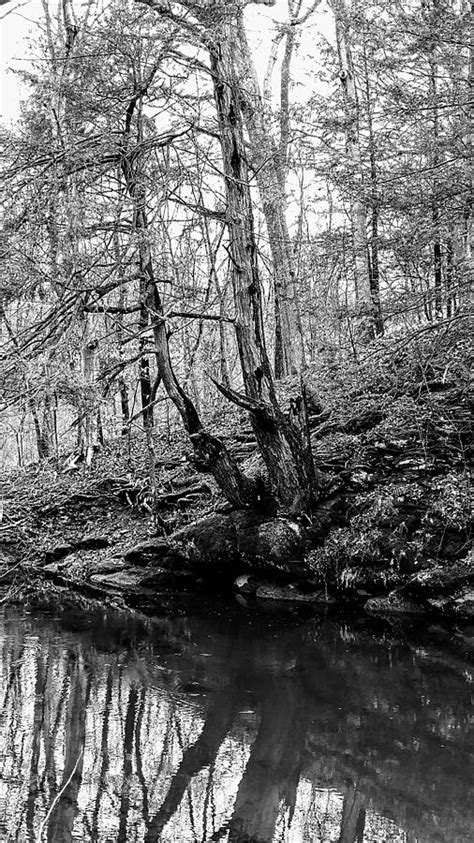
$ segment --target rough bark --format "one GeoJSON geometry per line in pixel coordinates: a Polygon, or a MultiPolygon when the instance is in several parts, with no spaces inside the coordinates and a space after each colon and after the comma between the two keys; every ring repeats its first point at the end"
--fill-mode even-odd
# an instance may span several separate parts
{"type": "MultiPolygon", "coordinates": [[[[438,72],[436,49],[436,44],[438,37],[438,8],[435,0],[430,16],[429,25],[431,31],[428,61],[429,65],[429,83],[431,99],[432,119],[432,146],[431,163],[434,174],[440,164],[438,90],[437,80],[438,72]]],[[[435,176],[432,185],[432,199],[431,204],[433,237],[432,242],[434,297],[434,315],[436,319],[441,319],[443,315],[442,253],[440,223],[440,210],[438,202],[438,183],[435,176]]]]}
{"type": "Polygon", "coordinates": [[[229,501],[239,507],[258,504],[256,483],[244,475],[221,441],[204,430],[195,406],[176,378],[171,361],[167,330],[162,303],[155,278],[146,207],[146,193],[143,176],[130,155],[130,134],[133,116],[139,99],[144,96],[152,80],[152,75],[135,94],[128,105],[121,161],[121,169],[125,184],[134,206],[134,224],[138,239],[138,251],[143,312],[146,319],[143,329],[150,325],[153,333],[154,351],[158,373],[167,394],[177,409],[193,445],[199,469],[211,473],[229,501]]]}
{"type": "MultiPolygon", "coordinates": [[[[305,359],[293,257],[286,215],[285,180],[286,152],[288,141],[287,130],[282,138],[282,148],[278,148],[268,128],[264,104],[246,35],[241,12],[237,20],[235,44],[235,58],[240,80],[239,99],[250,141],[250,155],[262,203],[273,264],[276,332],[275,349],[275,374],[277,378],[293,373],[299,373],[304,366],[305,359]],[[280,153],[283,147],[285,151],[284,161],[280,153]]],[[[288,56],[287,69],[288,75],[291,52],[288,56]]]]}
{"type": "MultiPolygon", "coordinates": [[[[245,396],[221,386],[222,394],[249,411],[259,447],[269,475],[270,494],[276,506],[290,514],[299,514],[310,509],[313,501],[315,472],[305,422],[304,394],[296,397],[294,418],[285,417],[277,402],[272,372],[266,349],[263,319],[262,292],[257,263],[257,255],[242,114],[240,31],[241,18],[238,7],[227,5],[219,1],[193,10],[198,17],[197,29],[209,52],[211,73],[219,130],[227,204],[226,216],[235,312],[234,323],[244,384],[245,396]]],[[[246,477],[221,442],[204,430],[195,406],[176,378],[171,364],[164,312],[154,275],[143,180],[138,178],[128,150],[131,122],[138,102],[145,95],[157,69],[157,64],[149,76],[136,91],[127,110],[122,161],[122,170],[129,193],[135,204],[134,216],[139,238],[140,267],[147,293],[147,309],[151,319],[157,368],[166,391],[178,410],[192,442],[199,467],[212,473],[228,500],[237,505],[259,506],[262,502],[261,484],[246,477]]],[[[159,14],[172,15],[169,9],[150,4],[159,14]]],[[[190,23],[182,18],[179,22],[189,30],[190,23]]]]}
{"type": "Polygon", "coordinates": [[[349,190],[351,227],[352,231],[357,327],[358,338],[362,341],[370,341],[376,334],[376,317],[370,281],[368,255],[367,213],[362,176],[362,163],[359,139],[357,90],[356,92],[348,15],[344,0],[332,0],[332,8],[334,13],[341,82],[345,112],[346,134],[346,158],[350,181],[349,190]]]}
{"type": "Polygon", "coordinates": [[[367,117],[369,141],[370,175],[371,232],[369,240],[369,281],[373,307],[375,332],[379,335],[383,335],[384,329],[380,297],[379,237],[379,221],[380,207],[378,177],[377,154],[373,126],[371,95],[367,57],[366,42],[364,36],[363,53],[367,117]]]}
{"type": "Polygon", "coordinates": [[[263,325],[261,284],[257,265],[252,206],[243,135],[243,123],[240,105],[239,62],[234,60],[239,48],[234,45],[234,28],[231,20],[222,16],[210,53],[215,102],[217,110],[226,189],[228,226],[232,266],[231,271],[235,308],[235,327],[246,396],[222,388],[224,395],[249,411],[258,444],[269,473],[271,487],[276,499],[287,512],[296,513],[307,510],[311,504],[314,481],[314,470],[311,452],[304,439],[304,399],[299,395],[299,418],[301,428],[293,421],[284,416],[277,402],[270,363],[267,355],[263,325]]]}
{"type": "Polygon", "coordinates": [[[474,230],[473,221],[474,199],[474,187],[472,163],[474,152],[474,4],[472,0],[466,4],[470,22],[470,33],[468,53],[468,78],[466,102],[466,113],[467,117],[466,138],[467,159],[470,163],[468,190],[463,217],[464,262],[463,284],[459,304],[462,309],[467,309],[472,301],[474,286],[474,267],[473,250],[474,230]]]}

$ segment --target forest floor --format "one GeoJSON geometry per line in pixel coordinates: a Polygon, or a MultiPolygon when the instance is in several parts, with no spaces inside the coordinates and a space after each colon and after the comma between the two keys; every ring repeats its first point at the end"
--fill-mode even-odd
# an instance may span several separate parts
{"type": "MultiPolygon", "coordinates": [[[[190,444],[181,430],[156,431],[154,443],[157,484],[154,501],[150,489],[146,442],[139,433],[104,446],[89,467],[66,459],[46,461],[9,474],[2,484],[3,504],[0,527],[0,583],[5,599],[39,599],[56,588],[72,588],[94,599],[151,610],[163,596],[200,591],[237,592],[240,600],[260,600],[334,607],[363,606],[368,612],[422,612],[468,620],[474,619],[474,565],[470,553],[470,475],[471,419],[469,401],[469,340],[463,319],[375,343],[358,361],[323,359],[306,372],[311,440],[316,464],[325,479],[313,517],[294,521],[233,510],[220,494],[212,478],[195,471],[190,444]]],[[[262,463],[248,418],[231,406],[222,406],[206,420],[210,429],[223,439],[247,473],[259,472],[262,463]]],[[[280,397],[284,410],[297,386],[289,380],[280,384],[280,397]]]]}

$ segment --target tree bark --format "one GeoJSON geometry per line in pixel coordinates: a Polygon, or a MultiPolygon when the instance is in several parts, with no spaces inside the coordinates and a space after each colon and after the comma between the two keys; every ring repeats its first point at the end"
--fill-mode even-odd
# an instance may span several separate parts
{"type": "Polygon", "coordinates": [[[371,234],[369,244],[369,280],[374,318],[374,328],[376,334],[383,335],[384,329],[380,297],[379,237],[379,219],[380,207],[376,147],[373,126],[370,84],[367,57],[367,49],[366,40],[364,34],[363,54],[368,131],[369,139],[370,173],[371,234]]]}
{"type": "Polygon", "coordinates": [[[297,410],[291,418],[285,416],[278,405],[271,368],[266,349],[263,319],[262,292],[258,268],[246,151],[244,142],[240,77],[239,28],[241,21],[239,10],[220,1],[199,9],[199,23],[209,51],[211,75],[219,129],[227,204],[226,214],[235,314],[234,323],[245,392],[245,396],[220,386],[226,397],[248,410],[260,450],[269,475],[269,489],[264,491],[261,483],[245,476],[222,443],[204,430],[194,404],[179,383],[172,368],[163,307],[155,280],[149,239],[143,178],[137,178],[136,167],[131,161],[127,146],[132,118],[137,102],[146,92],[152,76],[136,92],[127,109],[125,140],[122,157],[122,171],[134,206],[135,225],[139,235],[140,266],[147,292],[147,308],[151,318],[157,367],[166,391],[178,410],[192,442],[199,468],[211,472],[229,501],[237,505],[262,506],[264,499],[272,498],[275,506],[292,515],[299,515],[312,507],[315,488],[315,473],[305,417],[304,394],[296,396],[294,405],[297,410]]]}
{"type": "Polygon", "coordinates": [[[352,232],[356,307],[357,335],[360,341],[367,342],[374,338],[376,331],[376,317],[369,273],[367,223],[367,213],[364,192],[358,122],[358,103],[355,82],[350,33],[350,24],[344,0],[332,0],[331,4],[334,13],[341,82],[345,112],[346,156],[349,174],[350,214],[352,232]]]}
{"type": "Polygon", "coordinates": [[[239,87],[238,96],[250,140],[250,155],[262,203],[273,265],[273,282],[275,301],[275,376],[279,378],[287,375],[301,372],[305,363],[304,347],[298,303],[297,280],[295,276],[294,261],[286,216],[285,174],[288,131],[284,135],[284,142],[279,150],[268,128],[264,104],[245,31],[242,12],[237,17],[234,55],[239,77],[239,87]],[[285,162],[281,155],[281,149],[285,149],[285,162]]]}
{"type": "Polygon", "coordinates": [[[225,395],[249,411],[256,438],[268,471],[273,494],[284,510],[293,515],[309,509],[313,497],[315,475],[310,446],[304,439],[304,399],[300,396],[300,429],[294,421],[285,417],[277,402],[271,368],[266,349],[262,310],[262,293],[257,263],[252,206],[245,152],[242,115],[240,105],[239,59],[234,60],[239,48],[235,46],[235,29],[232,19],[222,15],[218,27],[214,32],[214,43],[210,50],[211,68],[218,119],[227,199],[227,217],[232,268],[231,273],[234,294],[236,335],[246,395],[242,396],[227,390],[222,390],[225,395]]]}
{"type": "Polygon", "coordinates": [[[146,205],[146,192],[143,174],[129,153],[130,131],[134,111],[140,97],[144,95],[151,80],[149,79],[133,97],[128,106],[121,160],[121,170],[128,192],[133,203],[135,230],[137,234],[141,292],[143,307],[142,313],[146,318],[146,324],[140,326],[143,331],[149,325],[153,332],[154,351],[158,373],[167,394],[177,409],[194,448],[197,467],[201,470],[211,473],[229,501],[239,507],[258,505],[259,496],[256,482],[246,477],[221,441],[207,432],[203,427],[195,406],[176,378],[171,361],[167,330],[162,303],[155,278],[146,205]]]}

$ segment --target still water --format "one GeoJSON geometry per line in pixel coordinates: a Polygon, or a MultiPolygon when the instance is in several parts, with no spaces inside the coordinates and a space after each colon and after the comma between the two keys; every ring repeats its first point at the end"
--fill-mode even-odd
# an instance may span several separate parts
{"type": "Polygon", "coordinates": [[[474,840],[473,633],[455,631],[447,639],[439,628],[414,630],[379,622],[339,623],[333,620],[267,616],[231,604],[213,608],[197,600],[195,608],[147,622],[104,611],[93,615],[66,609],[45,615],[5,607],[0,614],[0,841],[4,841],[203,842],[208,841],[386,843],[460,843],[474,840]]]}

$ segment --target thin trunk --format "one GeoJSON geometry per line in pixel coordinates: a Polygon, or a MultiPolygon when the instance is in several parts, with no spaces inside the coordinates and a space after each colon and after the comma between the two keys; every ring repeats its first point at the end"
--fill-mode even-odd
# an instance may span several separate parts
{"type": "Polygon", "coordinates": [[[437,319],[443,319],[443,300],[442,277],[442,252],[438,232],[439,212],[435,205],[433,211],[433,220],[435,232],[435,239],[433,245],[434,275],[434,299],[435,315],[437,319]]]}
{"type": "Polygon", "coordinates": [[[474,159],[474,3],[467,1],[467,13],[470,17],[468,60],[468,70],[467,101],[466,105],[467,123],[466,141],[468,172],[468,194],[464,209],[463,220],[464,260],[465,268],[462,288],[459,298],[459,307],[470,306],[474,290],[474,261],[473,254],[474,232],[473,218],[474,210],[474,192],[473,169],[472,163],[474,159]]]}
{"type": "Polygon", "coordinates": [[[46,435],[45,436],[40,423],[38,412],[34,398],[30,396],[29,401],[29,406],[33,421],[35,432],[37,451],[39,460],[46,459],[50,456],[49,441],[46,435]]]}
{"type": "MultiPolygon", "coordinates": [[[[431,165],[435,174],[440,163],[439,132],[439,115],[437,82],[438,68],[436,48],[439,36],[438,5],[438,0],[433,0],[433,6],[429,12],[430,18],[429,24],[431,32],[428,61],[430,70],[429,80],[430,86],[430,93],[432,101],[431,106],[433,118],[432,133],[432,146],[431,165]]],[[[433,233],[432,251],[433,257],[434,305],[434,314],[436,319],[443,319],[442,261],[440,211],[438,203],[438,182],[434,177],[432,187],[432,200],[431,205],[433,233]]]]}
{"type": "Polygon", "coordinates": [[[344,0],[331,0],[334,13],[341,82],[345,113],[346,135],[346,158],[349,177],[350,211],[353,245],[355,291],[357,307],[357,335],[360,341],[365,342],[370,341],[376,334],[374,305],[369,275],[367,224],[367,217],[363,182],[358,120],[358,105],[351,45],[350,22],[344,0]]]}
{"type": "Polygon", "coordinates": [[[379,215],[380,211],[379,204],[378,173],[376,155],[376,149],[373,126],[370,85],[368,67],[365,35],[364,33],[363,53],[368,128],[370,165],[371,199],[371,227],[370,248],[369,279],[374,317],[374,325],[376,334],[383,335],[384,331],[384,325],[382,315],[380,297],[379,239],[379,215]]]}
{"type": "Polygon", "coordinates": [[[448,237],[446,244],[446,314],[447,318],[451,318],[456,310],[455,277],[454,279],[454,252],[453,241],[451,237],[448,237]]]}
{"type": "MultiPolygon", "coordinates": [[[[234,53],[239,79],[239,88],[236,98],[241,107],[251,144],[250,154],[263,208],[273,265],[273,282],[275,301],[275,374],[277,378],[293,373],[301,372],[305,362],[303,340],[298,304],[298,295],[291,244],[286,215],[285,174],[289,127],[287,107],[282,118],[283,142],[279,150],[268,129],[264,104],[246,35],[242,14],[240,14],[233,29],[234,53]]],[[[292,46],[287,55],[287,68],[288,78],[292,46]]]]}
{"type": "MultiPolygon", "coordinates": [[[[123,353],[125,335],[124,328],[124,313],[119,310],[125,308],[127,303],[127,288],[124,282],[125,276],[122,259],[120,245],[119,229],[122,207],[122,198],[120,197],[116,213],[116,221],[113,236],[113,240],[114,260],[117,267],[117,273],[119,285],[119,295],[118,302],[119,312],[116,318],[116,334],[119,360],[122,366],[118,380],[118,389],[120,398],[121,416],[121,432],[122,436],[128,435],[129,431],[128,423],[130,418],[130,412],[128,388],[124,375],[124,351],[123,353]]],[[[120,169],[118,175],[120,178],[120,169]]]]}
{"type": "Polygon", "coordinates": [[[229,501],[237,506],[258,505],[258,493],[256,483],[245,476],[221,441],[204,430],[195,406],[176,378],[171,362],[167,330],[161,299],[155,279],[146,206],[146,195],[143,180],[139,178],[136,163],[132,163],[128,154],[130,127],[133,115],[139,96],[135,95],[128,108],[121,167],[126,186],[134,205],[135,230],[137,237],[142,289],[143,311],[151,320],[157,369],[167,394],[174,404],[180,415],[194,448],[197,467],[201,470],[211,473],[229,501]]]}
{"type": "Polygon", "coordinates": [[[98,341],[89,337],[91,329],[90,314],[84,314],[84,332],[82,354],[82,371],[83,379],[82,398],[79,410],[78,433],[80,451],[84,454],[87,466],[91,464],[95,449],[99,442],[97,419],[98,408],[96,398],[96,353],[98,345],[98,341]]]}

